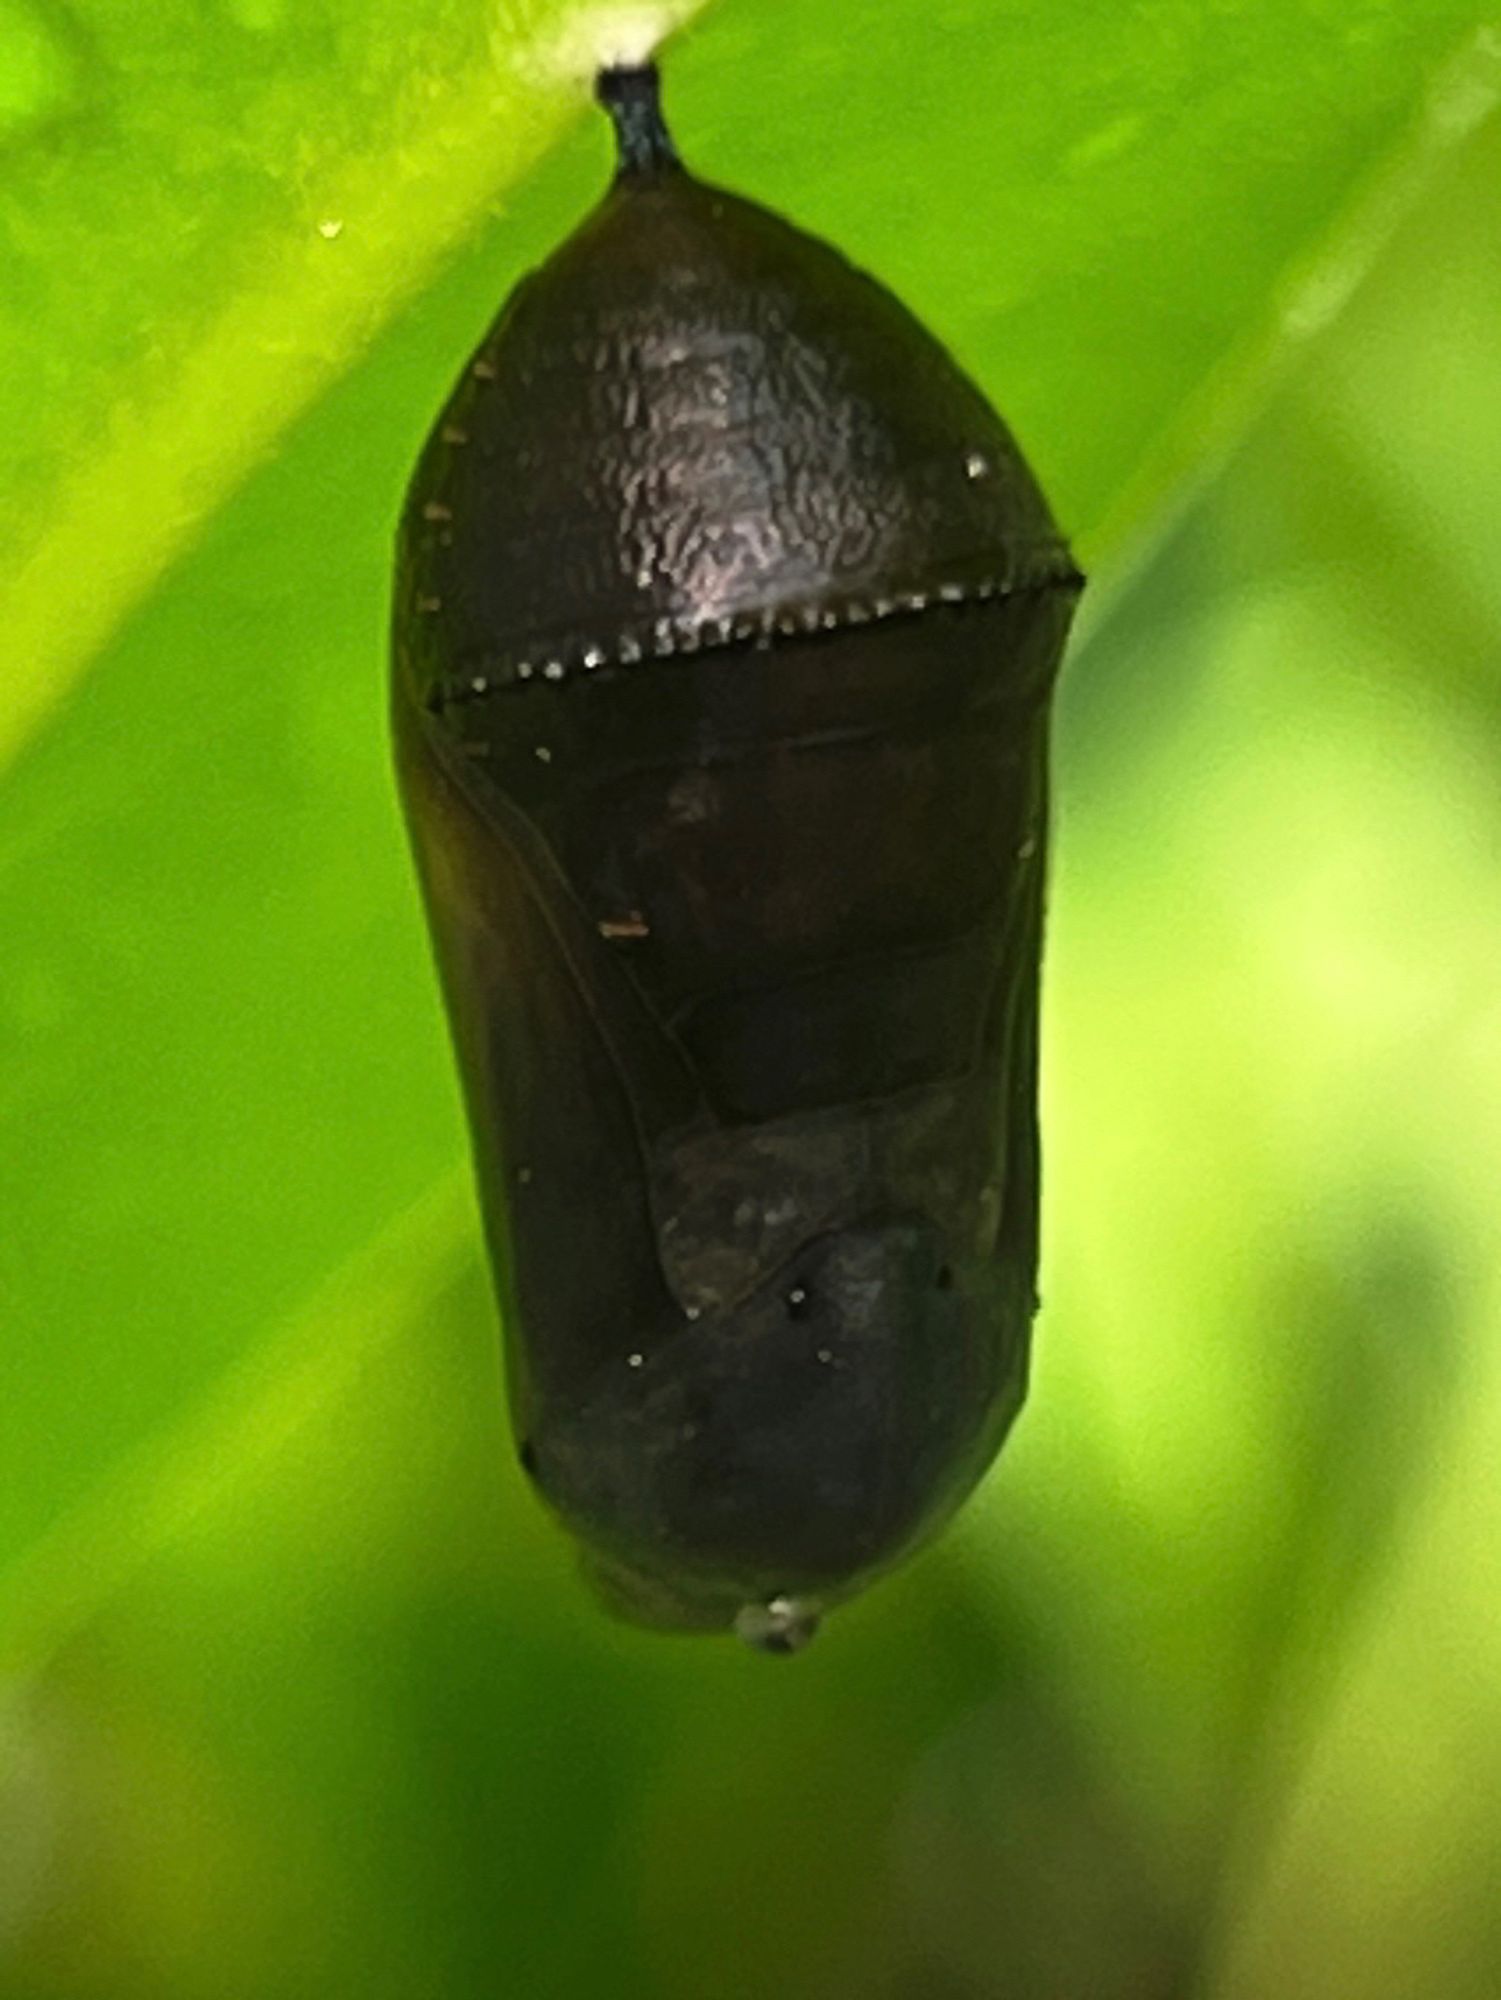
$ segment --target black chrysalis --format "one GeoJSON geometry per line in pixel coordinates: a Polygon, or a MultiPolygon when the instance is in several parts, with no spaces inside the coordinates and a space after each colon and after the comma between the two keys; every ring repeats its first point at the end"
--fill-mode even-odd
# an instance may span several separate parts
{"type": "Polygon", "coordinates": [[[620,146],[615,183],[576,233],[515,291],[458,385],[420,459],[400,529],[394,703],[399,770],[458,1052],[505,1332],[521,1463],[586,1549],[593,1577],[614,1609],[657,1626],[735,1629],[773,1651],[801,1645],[820,1616],[937,1530],[993,1458],[1024,1394],[1038,1230],[1037,1034],[1049,698],[1081,578],[1014,441],[978,391],[900,304],[826,245],[681,168],[659,113],[655,71],[633,67],[600,78],[620,146]]]}

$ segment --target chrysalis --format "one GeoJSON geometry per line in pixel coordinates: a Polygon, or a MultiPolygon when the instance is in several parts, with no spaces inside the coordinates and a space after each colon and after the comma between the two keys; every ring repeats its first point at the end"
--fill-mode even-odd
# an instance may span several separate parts
{"type": "Polygon", "coordinates": [[[936,1532],[992,1460],[1024,1394],[1038,1237],[1037,1044],[1049,699],[1081,577],[1012,438],[975,387],[899,303],[825,244],[682,169],[661,118],[652,68],[601,76],[620,151],[613,187],[575,234],[516,289],[452,395],[418,465],[401,526],[396,595],[394,708],[399,771],[458,1053],[500,1302],[520,1463],[584,1548],[592,1577],[614,1610],[659,1627],[735,1630],[770,1651],[802,1645],[820,1616],[936,1532]]]}

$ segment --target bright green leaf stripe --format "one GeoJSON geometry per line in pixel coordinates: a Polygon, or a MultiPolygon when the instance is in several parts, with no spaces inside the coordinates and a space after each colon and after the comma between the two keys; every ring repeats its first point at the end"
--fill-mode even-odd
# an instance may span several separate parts
{"type": "MultiPolygon", "coordinates": [[[[78,419],[89,443],[56,454],[67,468],[51,491],[29,492],[0,615],[8,662],[0,702],[0,770],[43,724],[130,609],[286,429],[350,364],[398,309],[432,277],[460,239],[535,162],[583,106],[587,78],[621,8],[509,5],[494,20],[484,64],[467,71],[439,74],[430,55],[395,45],[389,70],[401,79],[367,149],[286,179],[278,211],[219,272],[224,298],[201,318],[188,315],[108,384],[109,408],[78,419]]],[[[695,0],[643,10],[664,26],[693,12],[695,0]]],[[[302,114],[315,129],[320,103],[309,89],[302,114]]]]}
{"type": "MultiPolygon", "coordinates": [[[[1307,344],[1335,322],[1452,155],[1494,116],[1501,94],[1501,33],[1483,26],[1464,36],[1433,76],[1408,136],[1380,161],[1332,230],[1290,260],[1259,335],[1237,346],[1190,392],[1162,435],[1105,506],[1098,532],[1105,547],[1133,539],[1145,526],[1155,537],[1164,534],[1222,463],[1253,410],[1266,400],[1280,371],[1292,364],[1307,344]]],[[[1098,620],[1103,605],[1097,592],[1089,612],[1098,620]]]]}

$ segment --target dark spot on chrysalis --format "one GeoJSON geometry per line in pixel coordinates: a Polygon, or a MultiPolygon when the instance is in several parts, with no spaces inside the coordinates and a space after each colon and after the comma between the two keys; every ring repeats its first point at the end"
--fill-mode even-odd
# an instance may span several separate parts
{"type": "Polygon", "coordinates": [[[663,122],[652,68],[600,78],[619,144],[614,184],[569,240],[517,288],[460,378],[420,459],[402,521],[396,588],[394,710],[399,772],[460,1063],[506,1338],[521,1463],[585,1548],[588,1573],[612,1609],[658,1627],[735,1631],[763,1650],[795,1651],[820,1617],[941,1527],[993,1458],[1023,1396],[1037,1257],[1036,1074],[1049,700],[1081,578],[1014,441],[978,390],[899,303],[825,244],[683,169],[663,122]]]}

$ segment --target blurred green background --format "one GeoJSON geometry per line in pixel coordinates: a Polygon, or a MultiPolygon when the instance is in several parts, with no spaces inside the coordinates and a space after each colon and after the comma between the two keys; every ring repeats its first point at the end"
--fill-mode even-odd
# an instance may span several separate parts
{"type": "Polygon", "coordinates": [[[786,1663],[609,1626],[513,1472],[454,1087],[386,763],[382,677],[389,536],[407,467],[451,376],[511,282],[587,207],[607,164],[577,71],[608,28],[593,9],[430,0],[0,0],[0,511],[8,546],[0,715],[0,1995],[5,2000],[281,2000],[281,1996],[881,1996],[881,2000],[1490,1999],[1501,1987],[1501,1241],[1501,699],[1501,31],[1451,4],[872,5],[725,0],[690,21],[668,59],[674,123],[693,161],[846,244],[951,341],[1013,420],[1095,578],[1057,708],[1058,824],[1047,979],[1045,1272],[1032,1401],[1000,1465],[956,1532],[786,1663]]]}

